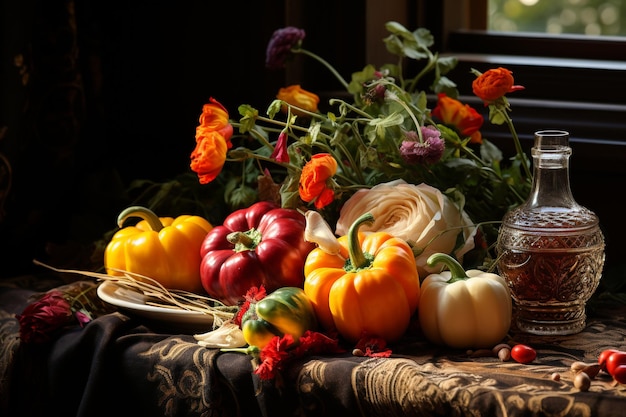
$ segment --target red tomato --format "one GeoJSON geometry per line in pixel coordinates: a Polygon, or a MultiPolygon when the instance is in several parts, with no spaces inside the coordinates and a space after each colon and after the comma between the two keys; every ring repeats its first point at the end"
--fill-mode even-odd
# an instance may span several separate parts
{"type": "Polygon", "coordinates": [[[626,352],[622,351],[618,351],[609,355],[606,361],[606,368],[608,373],[613,376],[616,368],[621,365],[626,365],[626,352]]]}
{"type": "Polygon", "coordinates": [[[614,368],[612,376],[613,376],[614,380],[621,384],[622,384],[626,383],[626,365],[619,365],[614,368]]]}
{"type": "Polygon", "coordinates": [[[603,371],[608,372],[606,368],[606,363],[609,356],[614,353],[619,352],[619,350],[615,349],[607,349],[603,351],[599,355],[598,359],[598,363],[603,371]]]}
{"type": "Polygon", "coordinates": [[[516,344],[511,350],[511,357],[516,361],[523,364],[531,362],[536,358],[536,351],[532,348],[526,345],[520,344],[516,344]]]}

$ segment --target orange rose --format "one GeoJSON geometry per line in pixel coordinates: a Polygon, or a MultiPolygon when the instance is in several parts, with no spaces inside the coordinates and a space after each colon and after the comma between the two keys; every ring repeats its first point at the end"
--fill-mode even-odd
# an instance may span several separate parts
{"type": "Polygon", "coordinates": [[[211,97],[210,102],[204,105],[202,114],[199,119],[200,123],[196,130],[196,146],[194,150],[191,154],[191,169],[198,174],[200,184],[205,184],[210,182],[215,179],[222,169],[226,159],[227,152],[232,146],[230,139],[233,133],[233,128],[229,121],[229,116],[227,110],[216,100],[211,97]]]}
{"type": "Polygon", "coordinates": [[[472,84],[473,93],[486,103],[494,102],[508,93],[524,89],[524,86],[514,86],[514,79],[510,70],[500,67],[496,69],[491,69],[482,74],[475,79],[472,84]]]}
{"type": "Polygon", "coordinates": [[[334,197],[334,191],[327,187],[326,181],[333,176],[337,172],[338,165],[335,159],[330,154],[324,153],[313,155],[310,161],[304,166],[300,177],[299,188],[299,193],[302,200],[308,202],[315,200],[315,208],[320,209],[333,202],[334,197]]]}
{"type": "Polygon", "coordinates": [[[228,148],[225,140],[220,134],[214,131],[209,133],[198,141],[194,150],[191,155],[192,160],[190,165],[192,170],[197,173],[200,184],[206,184],[214,180],[220,173],[224,165],[228,148]]]}
{"type": "MultiPolygon", "coordinates": [[[[280,100],[282,100],[289,104],[314,113],[318,112],[319,97],[315,94],[305,90],[299,85],[292,85],[288,87],[280,89],[276,97],[280,100]]],[[[297,115],[302,116],[305,114],[297,110],[291,110],[297,115]]],[[[286,111],[286,106],[284,106],[282,111],[286,111]]]]}
{"type": "Polygon", "coordinates": [[[453,127],[464,137],[471,137],[470,143],[482,143],[481,133],[479,132],[484,120],[482,116],[473,108],[468,105],[448,96],[444,93],[438,94],[438,101],[437,106],[432,110],[433,115],[439,119],[445,124],[453,127]]]}

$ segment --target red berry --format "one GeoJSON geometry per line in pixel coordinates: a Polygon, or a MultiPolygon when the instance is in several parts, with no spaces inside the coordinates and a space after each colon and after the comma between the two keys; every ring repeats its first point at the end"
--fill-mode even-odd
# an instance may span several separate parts
{"type": "Polygon", "coordinates": [[[613,376],[614,380],[621,384],[622,384],[626,383],[626,365],[619,365],[614,368],[612,377],[613,376]]]}
{"type": "Polygon", "coordinates": [[[532,362],[536,357],[536,351],[532,348],[526,345],[520,344],[516,344],[511,350],[511,357],[516,361],[523,364],[532,362]]]}
{"type": "Polygon", "coordinates": [[[615,370],[618,366],[622,365],[626,365],[626,352],[622,351],[618,351],[610,354],[606,360],[606,370],[610,375],[614,376],[615,370]]]}
{"type": "Polygon", "coordinates": [[[599,355],[598,359],[598,363],[603,371],[608,372],[606,366],[607,359],[608,359],[610,355],[614,353],[619,352],[619,350],[615,349],[607,349],[603,351],[599,355]]]}

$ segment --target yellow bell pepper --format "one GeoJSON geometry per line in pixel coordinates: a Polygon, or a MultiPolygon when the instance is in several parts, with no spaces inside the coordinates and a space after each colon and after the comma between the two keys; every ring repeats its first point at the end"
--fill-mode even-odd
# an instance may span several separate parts
{"type": "Polygon", "coordinates": [[[152,211],[144,207],[132,206],[121,212],[118,218],[118,225],[121,229],[115,233],[105,250],[104,257],[104,265],[108,274],[120,276],[122,270],[146,276],[157,281],[166,288],[182,290],[197,293],[204,293],[200,275],[200,265],[201,261],[200,248],[208,232],[212,229],[212,225],[205,219],[199,216],[183,215],[175,218],[169,217],[159,217],[152,211]],[[139,217],[143,219],[135,225],[121,228],[126,220],[131,217],[139,217]]]}
{"type": "Polygon", "coordinates": [[[451,256],[439,252],[428,257],[427,263],[431,267],[443,262],[450,270],[428,276],[422,281],[419,315],[420,326],[424,334],[431,342],[456,348],[492,348],[505,337],[510,328],[512,312],[512,301],[507,283],[499,275],[478,270],[464,271],[463,267],[451,256]]]}
{"type": "Polygon", "coordinates": [[[314,307],[319,323],[328,331],[335,330],[348,341],[355,342],[365,336],[379,337],[391,342],[398,340],[406,331],[410,323],[411,317],[417,309],[420,298],[420,284],[414,256],[410,247],[406,242],[385,232],[359,232],[358,228],[364,223],[373,221],[372,215],[367,213],[355,221],[347,235],[338,238],[339,253],[331,253],[319,247],[310,252],[305,263],[305,275],[304,290],[314,307]]]}

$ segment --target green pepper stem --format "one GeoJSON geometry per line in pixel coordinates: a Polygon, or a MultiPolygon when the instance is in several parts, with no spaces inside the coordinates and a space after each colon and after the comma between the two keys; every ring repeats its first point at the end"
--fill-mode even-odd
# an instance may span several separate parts
{"type": "Polygon", "coordinates": [[[117,221],[118,227],[121,228],[126,220],[131,217],[138,217],[146,221],[152,230],[158,232],[163,229],[163,225],[158,216],[152,211],[147,208],[140,206],[131,206],[122,211],[119,215],[117,221]]]}
{"type": "Polygon", "coordinates": [[[252,246],[253,245],[253,241],[249,236],[244,233],[239,231],[235,231],[236,232],[229,233],[226,238],[228,242],[235,245],[239,244],[248,248],[252,246]]]}
{"type": "Polygon", "coordinates": [[[461,264],[455,259],[451,256],[443,253],[436,253],[427,258],[427,266],[433,267],[441,263],[448,267],[448,268],[451,273],[451,277],[448,281],[448,283],[451,283],[469,278],[461,264]]]}
{"type": "Polygon", "coordinates": [[[358,269],[365,267],[368,261],[360,246],[358,235],[358,231],[361,225],[365,223],[371,224],[374,220],[372,213],[365,213],[356,220],[351,226],[348,233],[348,245],[350,261],[353,268],[358,269]]]}

